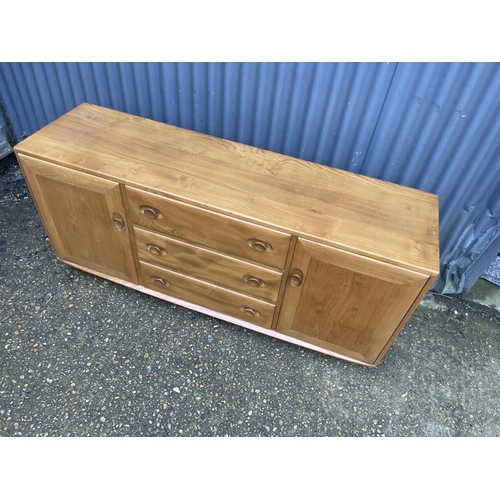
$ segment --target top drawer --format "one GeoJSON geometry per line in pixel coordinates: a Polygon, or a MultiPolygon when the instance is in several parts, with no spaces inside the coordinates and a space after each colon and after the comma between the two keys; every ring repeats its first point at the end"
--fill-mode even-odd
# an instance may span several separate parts
{"type": "Polygon", "coordinates": [[[206,210],[198,208],[157,195],[126,186],[126,190],[131,219],[134,224],[193,243],[204,246],[272,267],[283,270],[291,236],[288,234],[265,228],[206,210]]]}

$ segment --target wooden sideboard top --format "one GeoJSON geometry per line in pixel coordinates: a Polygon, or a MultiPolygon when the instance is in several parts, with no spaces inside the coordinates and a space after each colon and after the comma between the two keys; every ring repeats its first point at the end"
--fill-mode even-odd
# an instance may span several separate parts
{"type": "Polygon", "coordinates": [[[24,154],[96,175],[188,203],[340,248],[436,276],[439,272],[439,228],[437,195],[203,134],[94,105],[84,103],[15,146],[16,153],[24,154]]]}

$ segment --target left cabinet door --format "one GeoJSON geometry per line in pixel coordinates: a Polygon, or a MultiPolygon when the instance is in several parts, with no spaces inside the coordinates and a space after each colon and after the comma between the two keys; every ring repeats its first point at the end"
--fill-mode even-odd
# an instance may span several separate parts
{"type": "Polygon", "coordinates": [[[34,200],[56,254],[59,259],[67,263],[76,265],[90,272],[95,271],[106,276],[118,278],[129,282],[138,283],[131,241],[126,221],[120,187],[118,183],[20,154],[17,155],[34,200]]]}

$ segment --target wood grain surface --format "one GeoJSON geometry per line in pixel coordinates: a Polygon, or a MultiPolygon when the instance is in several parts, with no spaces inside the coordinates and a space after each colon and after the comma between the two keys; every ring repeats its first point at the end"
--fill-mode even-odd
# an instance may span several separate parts
{"type": "Polygon", "coordinates": [[[282,273],[230,257],[219,252],[215,252],[178,240],[136,227],[134,230],[137,249],[139,259],[157,265],[182,272],[191,276],[226,287],[230,289],[268,301],[275,302],[282,277],[282,273]]]}
{"type": "Polygon", "coordinates": [[[126,190],[130,216],[133,224],[199,245],[205,246],[238,257],[279,269],[283,268],[287,254],[290,240],[290,235],[195,207],[143,191],[127,187],[126,190]],[[150,218],[155,213],[158,218],[150,218]]]}
{"type": "Polygon", "coordinates": [[[19,155],[20,164],[55,252],[59,258],[120,278],[138,283],[129,231],[124,219],[125,215],[119,185],[113,182],[22,155],[19,155]],[[115,220],[118,216],[123,219],[123,227],[116,229],[115,220]]]}
{"type": "Polygon", "coordinates": [[[298,284],[289,279],[287,284],[277,327],[278,331],[292,336],[297,335],[310,337],[310,341],[318,340],[324,344],[338,347],[365,362],[372,364],[392,337],[394,331],[422,289],[428,283],[428,276],[329,247],[299,239],[295,249],[290,274],[303,275],[302,281],[298,284]]]}
{"type": "Polygon", "coordinates": [[[142,283],[146,287],[176,298],[241,319],[254,324],[267,328],[271,326],[275,308],[273,304],[256,299],[182,274],[143,262],[141,264],[142,283]]]}
{"type": "Polygon", "coordinates": [[[316,241],[437,276],[439,271],[438,200],[436,195],[286,156],[85,103],[76,108],[17,145],[14,150],[86,172],[95,173],[112,180],[184,201],[228,215],[316,241]]]}
{"type": "Polygon", "coordinates": [[[37,207],[59,260],[158,297],[244,325],[288,341],[369,366],[377,365],[439,272],[438,198],[433,194],[408,188],[84,103],[14,147],[37,207]]]}

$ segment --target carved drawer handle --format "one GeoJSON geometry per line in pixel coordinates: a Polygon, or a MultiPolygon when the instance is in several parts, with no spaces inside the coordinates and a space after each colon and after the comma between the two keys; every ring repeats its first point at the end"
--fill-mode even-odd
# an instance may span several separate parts
{"type": "Polygon", "coordinates": [[[162,212],[157,209],[150,206],[144,205],[140,205],[140,209],[143,214],[150,219],[161,219],[164,217],[163,216],[162,212]]]}
{"type": "Polygon", "coordinates": [[[123,231],[126,227],[125,222],[122,216],[118,212],[114,212],[112,218],[113,224],[115,228],[119,231],[123,231]]]}
{"type": "Polygon", "coordinates": [[[241,305],[240,309],[245,315],[253,317],[256,317],[261,315],[260,312],[250,307],[242,306],[241,305]]]}
{"type": "Polygon", "coordinates": [[[164,248],[154,244],[148,243],[146,246],[147,250],[156,255],[161,256],[166,255],[167,253],[166,249],[164,249],[164,248]]]}
{"type": "Polygon", "coordinates": [[[303,281],[303,274],[301,270],[297,269],[292,269],[291,272],[289,279],[291,286],[296,287],[297,287],[301,285],[303,281]]]}
{"type": "Polygon", "coordinates": [[[254,276],[248,275],[244,275],[243,279],[246,283],[254,287],[265,287],[267,283],[263,280],[254,276]]]}
{"type": "Polygon", "coordinates": [[[166,279],[156,276],[151,276],[151,279],[156,285],[166,287],[170,285],[170,284],[166,279]]]}
{"type": "Polygon", "coordinates": [[[269,252],[273,250],[273,249],[272,245],[266,242],[252,238],[247,241],[248,245],[255,250],[259,252],[269,252]]]}

